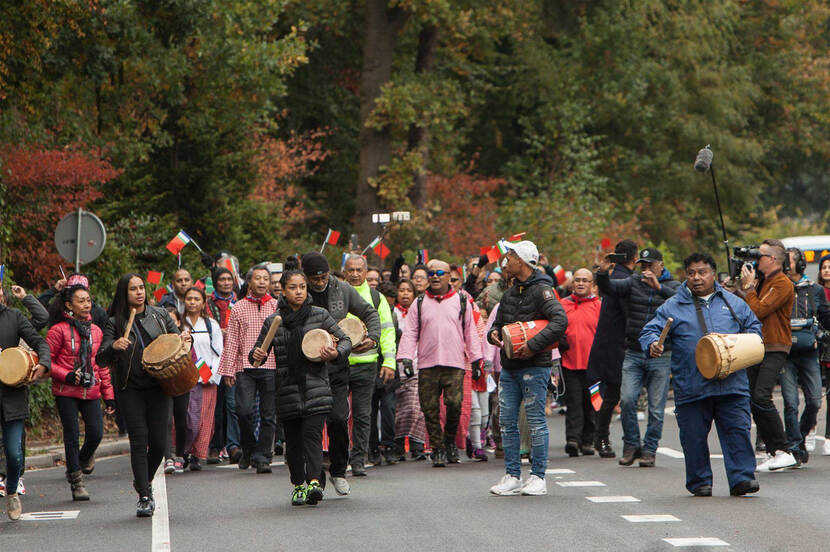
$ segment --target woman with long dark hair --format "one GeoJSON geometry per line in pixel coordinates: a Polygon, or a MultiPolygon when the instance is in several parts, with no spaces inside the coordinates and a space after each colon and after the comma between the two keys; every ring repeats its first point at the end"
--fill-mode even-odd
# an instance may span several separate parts
{"type": "Polygon", "coordinates": [[[49,330],[46,339],[50,349],[52,361],[51,375],[53,393],[62,424],[66,463],[66,477],[75,501],[90,500],[83,481],[83,474],[91,474],[95,465],[94,454],[103,436],[103,420],[100,401],[103,396],[107,414],[113,414],[115,405],[113,389],[108,368],[99,366],[95,359],[103,338],[102,330],[91,321],[92,301],[88,290],[79,284],[62,288],[58,298],[50,304],[49,330]],[[84,421],[84,446],[79,449],[79,413],[84,421]]]}
{"type": "MultiPolygon", "coordinates": [[[[114,383],[119,390],[130,442],[131,462],[134,480],[133,485],[139,497],[136,514],[139,518],[153,516],[155,505],[153,499],[151,483],[164,455],[167,439],[166,433],[171,401],[161,388],[158,382],[144,370],[141,361],[145,347],[162,334],[180,334],[179,330],[165,309],[147,304],[144,280],[136,274],[131,273],[123,276],[117,284],[114,298],[109,310],[109,318],[103,333],[103,340],[95,361],[113,368],[114,383]],[[134,308],[136,312],[134,323],[128,337],[123,337],[131,311],[134,308]]],[[[184,340],[190,341],[189,335],[182,335],[184,340]]]]}
{"type": "Polygon", "coordinates": [[[276,397],[277,415],[285,430],[285,456],[294,489],[292,495],[292,505],[315,505],[324,497],[319,479],[322,469],[322,431],[326,418],[332,407],[333,401],[328,372],[328,363],[337,359],[345,360],[351,352],[351,342],[326,309],[314,306],[308,296],[306,275],[297,269],[283,273],[281,281],[283,293],[278,302],[278,312],[266,319],[255,345],[249,354],[249,362],[264,361],[272,349],[275,355],[277,370],[276,397]],[[337,338],[336,346],[321,347],[319,362],[304,357],[302,346],[304,336],[310,331],[320,328],[337,338]],[[274,318],[278,314],[283,321],[268,349],[262,349],[263,342],[274,318]]]}

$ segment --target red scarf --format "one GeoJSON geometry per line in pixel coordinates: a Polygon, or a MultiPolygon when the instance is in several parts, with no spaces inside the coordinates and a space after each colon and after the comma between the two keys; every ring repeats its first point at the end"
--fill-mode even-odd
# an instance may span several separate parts
{"type": "Polygon", "coordinates": [[[265,305],[269,301],[274,299],[267,293],[261,297],[257,299],[251,295],[246,295],[245,299],[259,306],[260,307],[265,305]]]}
{"type": "Polygon", "coordinates": [[[440,303],[440,302],[453,296],[456,292],[451,286],[448,292],[443,295],[437,295],[432,293],[427,289],[425,292],[426,295],[431,298],[434,299],[440,303]]]}
{"type": "Polygon", "coordinates": [[[399,310],[401,313],[403,318],[406,318],[409,309],[404,307],[400,304],[396,304],[395,308],[399,310]]]}

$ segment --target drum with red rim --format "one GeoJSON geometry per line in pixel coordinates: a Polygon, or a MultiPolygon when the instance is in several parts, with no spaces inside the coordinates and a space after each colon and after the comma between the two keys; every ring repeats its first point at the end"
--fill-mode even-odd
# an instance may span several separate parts
{"type": "MultiPolygon", "coordinates": [[[[505,325],[502,329],[502,338],[505,355],[508,359],[512,359],[517,351],[525,346],[527,342],[533,338],[547,326],[548,320],[534,320],[536,321],[517,322],[505,325]]],[[[557,347],[557,342],[542,350],[545,351],[550,351],[557,347]]]]}

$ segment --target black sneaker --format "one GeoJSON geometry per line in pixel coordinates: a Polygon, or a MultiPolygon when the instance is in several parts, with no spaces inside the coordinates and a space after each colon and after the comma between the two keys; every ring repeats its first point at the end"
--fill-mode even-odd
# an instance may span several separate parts
{"type": "Polygon", "coordinates": [[[595,449],[592,443],[584,443],[581,447],[581,451],[582,455],[587,456],[591,456],[595,455],[595,449]]]}
{"type": "Polygon", "coordinates": [[[624,445],[623,455],[618,461],[619,465],[625,466],[629,466],[633,464],[635,460],[641,457],[642,453],[641,448],[627,445],[624,445]]]}
{"type": "Polygon", "coordinates": [[[712,489],[711,485],[704,484],[698,487],[692,491],[692,494],[697,497],[712,497],[712,489]]]}
{"type": "Polygon", "coordinates": [[[375,465],[382,463],[381,454],[378,449],[374,449],[369,452],[368,457],[368,463],[375,465]]]}
{"type": "Polygon", "coordinates": [[[152,517],[154,513],[155,505],[153,498],[149,496],[141,496],[137,504],[136,517],[152,517]]]}
{"type": "Polygon", "coordinates": [[[221,459],[219,453],[219,451],[215,449],[211,449],[207,458],[207,464],[212,465],[221,464],[221,459]]]}
{"type": "Polygon", "coordinates": [[[439,449],[432,452],[432,457],[433,463],[433,467],[445,467],[447,462],[447,456],[444,450],[439,449]]]}
{"type": "Polygon", "coordinates": [[[577,457],[579,454],[579,446],[578,442],[574,441],[568,441],[565,446],[565,452],[571,457],[577,457]]]}
{"type": "Polygon", "coordinates": [[[447,447],[445,452],[447,463],[456,464],[460,463],[458,452],[458,448],[457,448],[454,443],[447,447]]]}
{"type": "Polygon", "coordinates": [[[399,456],[398,452],[393,449],[395,448],[390,447],[383,450],[382,453],[384,459],[388,465],[393,465],[397,464],[399,460],[399,456]]]}
{"type": "Polygon", "coordinates": [[[270,463],[266,462],[259,462],[256,466],[256,474],[268,474],[272,473],[272,469],[270,463]]]}
{"type": "Polygon", "coordinates": [[[274,450],[274,454],[278,456],[283,455],[284,453],[284,444],[282,440],[277,440],[275,441],[274,450]]]}
{"type": "Polygon", "coordinates": [[[251,462],[249,456],[243,451],[238,461],[238,465],[239,469],[246,470],[251,466],[251,462]]]}
{"type": "Polygon", "coordinates": [[[730,495],[735,496],[742,496],[746,494],[754,493],[758,492],[760,487],[758,481],[753,479],[754,480],[746,480],[739,483],[730,489],[730,495]]]}
{"type": "Polygon", "coordinates": [[[201,471],[202,467],[199,458],[195,456],[191,455],[189,465],[190,470],[193,471],[201,471]]]}
{"type": "Polygon", "coordinates": [[[608,440],[606,439],[599,439],[596,446],[598,453],[601,458],[614,458],[616,455],[608,440]]]}
{"type": "Polygon", "coordinates": [[[306,491],[306,496],[305,503],[309,505],[315,505],[323,499],[323,492],[318,482],[312,482],[307,486],[306,491]]]}
{"type": "Polygon", "coordinates": [[[366,476],[367,472],[364,464],[360,463],[352,463],[352,476],[357,476],[359,477],[366,476]]]}

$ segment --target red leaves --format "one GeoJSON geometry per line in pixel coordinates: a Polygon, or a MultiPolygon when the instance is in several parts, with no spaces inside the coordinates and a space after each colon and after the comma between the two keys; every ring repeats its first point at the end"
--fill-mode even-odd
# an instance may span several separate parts
{"type": "Polygon", "coordinates": [[[22,145],[0,144],[0,156],[7,194],[7,203],[10,207],[10,225],[12,233],[12,240],[6,261],[12,266],[17,280],[28,286],[42,286],[56,279],[57,265],[65,262],[59,257],[54,244],[54,230],[59,220],[67,213],[80,207],[84,207],[103,196],[98,186],[120,175],[121,171],[114,168],[96,153],[80,144],[60,150],[50,150],[38,145],[22,145]]]}

